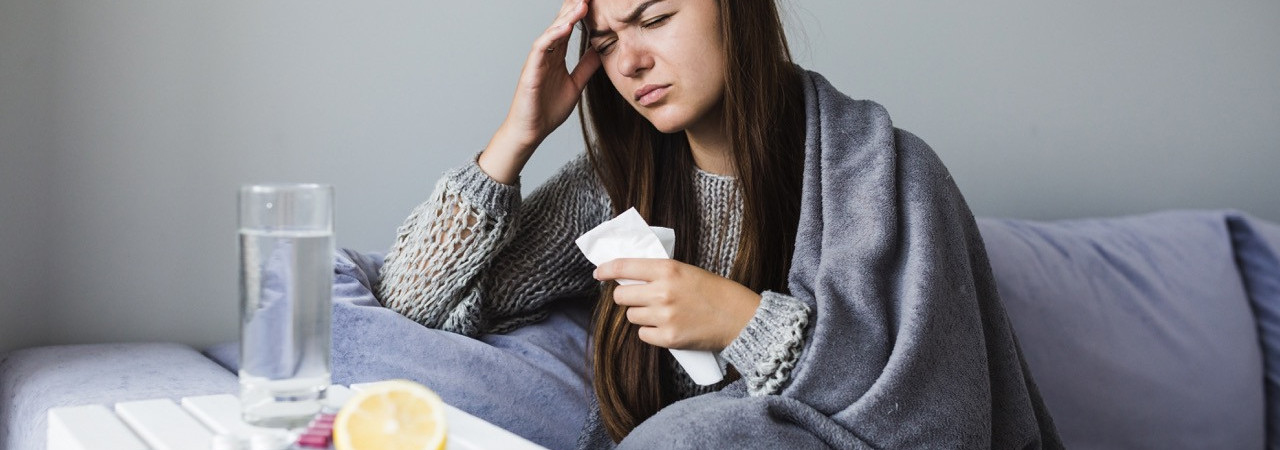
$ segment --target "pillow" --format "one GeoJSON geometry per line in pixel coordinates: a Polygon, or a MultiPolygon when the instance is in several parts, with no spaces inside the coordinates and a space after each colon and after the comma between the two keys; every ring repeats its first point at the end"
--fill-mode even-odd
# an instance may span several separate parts
{"type": "Polygon", "coordinates": [[[1236,252],[1236,256],[1256,320],[1263,351],[1265,374],[1265,388],[1267,399],[1267,429],[1269,448],[1280,448],[1280,226],[1241,215],[1231,215],[1228,222],[1236,252]]]}
{"type": "Polygon", "coordinates": [[[1262,355],[1257,330],[1234,255],[1225,213],[1168,212],[1141,216],[1052,222],[982,219],[979,224],[1002,298],[1029,367],[1067,448],[1261,448],[1265,439],[1262,355]]]}

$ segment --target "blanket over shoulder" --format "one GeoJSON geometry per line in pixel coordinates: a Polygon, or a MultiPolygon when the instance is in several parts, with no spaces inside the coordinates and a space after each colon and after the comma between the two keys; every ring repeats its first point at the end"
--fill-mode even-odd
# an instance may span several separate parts
{"type": "Polygon", "coordinates": [[[851,100],[814,72],[804,77],[807,123],[805,170],[800,221],[789,279],[790,294],[807,303],[813,312],[806,342],[788,385],[777,395],[750,397],[740,381],[721,391],[675,403],[640,425],[621,443],[621,447],[646,448],[760,447],[789,448],[824,446],[843,448],[1061,448],[1056,430],[1028,370],[1002,304],[973,215],[944,165],[922,140],[893,126],[886,111],[878,103],[851,100]]]}

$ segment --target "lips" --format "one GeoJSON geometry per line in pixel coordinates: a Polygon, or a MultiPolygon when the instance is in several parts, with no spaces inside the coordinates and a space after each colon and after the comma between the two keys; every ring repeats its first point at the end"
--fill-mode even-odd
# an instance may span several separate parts
{"type": "Polygon", "coordinates": [[[648,84],[635,91],[634,98],[636,102],[643,106],[648,106],[661,100],[665,95],[670,85],[666,85],[648,84]]]}

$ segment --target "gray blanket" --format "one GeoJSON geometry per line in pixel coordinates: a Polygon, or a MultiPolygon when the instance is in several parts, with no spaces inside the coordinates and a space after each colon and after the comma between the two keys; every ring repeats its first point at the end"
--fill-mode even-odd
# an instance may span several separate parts
{"type": "Polygon", "coordinates": [[[792,295],[809,304],[815,314],[807,341],[789,384],[777,396],[749,397],[740,382],[722,391],[673,404],[637,427],[620,445],[625,448],[816,448],[1060,448],[1060,440],[1021,354],[999,296],[974,218],[947,170],[923,140],[894,127],[884,108],[870,101],[855,101],[837,91],[820,75],[810,72],[805,84],[807,116],[806,160],[800,224],[789,281],[792,295]]]}

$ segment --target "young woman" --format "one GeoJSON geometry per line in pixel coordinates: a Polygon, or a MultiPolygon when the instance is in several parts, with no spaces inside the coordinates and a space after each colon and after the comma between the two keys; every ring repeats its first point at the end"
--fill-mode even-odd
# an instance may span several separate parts
{"type": "Polygon", "coordinates": [[[878,104],[850,100],[817,75],[792,65],[774,0],[566,0],[551,27],[533,43],[506,119],[476,160],[445,173],[432,196],[408,217],[383,268],[380,297],[383,304],[424,325],[468,335],[505,332],[543,318],[550,304],[589,298],[595,313],[589,342],[597,407],[583,431],[579,446],[649,446],[1016,447],[1061,446],[1023,361],[999,300],[972,216],[945,169],[922,141],[894,127],[878,104]],[[619,259],[594,268],[575,247],[575,238],[632,206],[651,224],[674,228],[677,240],[674,260],[619,259]],[[520,197],[519,174],[542,140],[566,120],[577,104],[587,149],[526,199],[520,197]],[[667,348],[717,351],[734,369],[720,386],[697,386],[670,356],[667,348]],[[566,67],[570,33],[579,22],[585,33],[576,67],[566,67]],[[644,280],[644,285],[618,286],[617,279],[644,280]]]}

